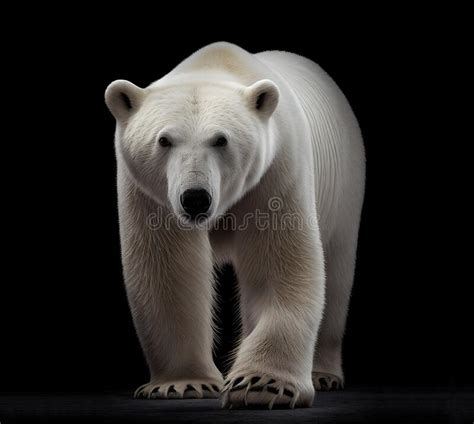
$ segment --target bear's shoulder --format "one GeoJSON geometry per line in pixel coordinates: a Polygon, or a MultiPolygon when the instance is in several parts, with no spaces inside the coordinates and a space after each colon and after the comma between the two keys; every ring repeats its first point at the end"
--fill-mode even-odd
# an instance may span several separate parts
{"type": "Polygon", "coordinates": [[[224,73],[234,77],[234,79],[246,84],[251,84],[260,78],[265,77],[266,71],[263,67],[261,62],[252,54],[237,45],[227,42],[216,42],[202,48],[187,58],[172,71],[171,75],[185,73],[189,74],[194,73],[213,72],[224,73]]]}

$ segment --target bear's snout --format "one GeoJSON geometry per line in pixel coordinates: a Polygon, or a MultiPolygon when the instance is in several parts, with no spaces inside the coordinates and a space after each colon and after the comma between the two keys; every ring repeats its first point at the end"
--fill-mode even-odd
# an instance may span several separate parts
{"type": "Polygon", "coordinates": [[[210,207],[212,199],[211,195],[204,189],[186,189],[180,198],[181,204],[186,213],[190,216],[191,219],[195,219],[199,215],[206,214],[210,207]]]}

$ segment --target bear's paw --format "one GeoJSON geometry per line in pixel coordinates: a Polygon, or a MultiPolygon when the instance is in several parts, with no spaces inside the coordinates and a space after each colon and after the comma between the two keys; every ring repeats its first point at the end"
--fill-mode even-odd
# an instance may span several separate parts
{"type": "Polygon", "coordinates": [[[160,382],[152,382],[142,385],[135,391],[134,396],[136,398],[159,399],[197,399],[218,398],[222,387],[222,384],[218,381],[209,379],[209,381],[202,379],[204,380],[173,381],[158,383],[160,382]]]}
{"type": "Polygon", "coordinates": [[[237,375],[233,378],[228,378],[224,386],[222,393],[222,408],[260,408],[264,407],[270,409],[274,407],[282,408],[311,407],[314,395],[314,390],[307,390],[294,384],[282,380],[272,375],[261,373],[252,373],[245,375],[237,375]]]}
{"type": "Polygon", "coordinates": [[[313,372],[312,377],[313,383],[316,390],[321,391],[339,390],[344,388],[344,382],[342,378],[337,376],[333,374],[321,372],[313,372]]]}

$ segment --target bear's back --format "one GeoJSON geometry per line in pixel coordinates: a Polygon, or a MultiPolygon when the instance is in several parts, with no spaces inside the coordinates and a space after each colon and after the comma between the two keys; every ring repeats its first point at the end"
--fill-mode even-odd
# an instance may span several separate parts
{"type": "Polygon", "coordinates": [[[294,94],[305,115],[310,128],[315,174],[315,187],[318,213],[322,230],[322,238],[327,239],[337,225],[341,211],[356,210],[362,201],[365,173],[365,156],[361,132],[355,116],[345,96],[333,80],[319,65],[304,57],[291,53],[279,51],[267,51],[254,55],[280,77],[294,94]]]}

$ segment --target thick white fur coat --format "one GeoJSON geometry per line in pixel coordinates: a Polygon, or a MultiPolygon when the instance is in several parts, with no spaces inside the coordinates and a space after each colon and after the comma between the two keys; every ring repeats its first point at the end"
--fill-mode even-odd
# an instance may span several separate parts
{"type": "Polygon", "coordinates": [[[341,388],[344,382],[341,348],[354,272],[358,231],[364,191],[365,165],[364,150],[359,127],[348,102],[331,78],[316,63],[291,53],[271,51],[253,55],[230,43],[216,43],[199,50],[162,78],[143,90],[126,81],[113,82],[106,91],[106,102],[117,120],[116,141],[120,226],[125,283],[133,318],[150,370],[150,382],[139,388],[136,394],[151,397],[222,397],[223,406],[269,405],[311,406],[315,389],[341,388]],[[239,281],[242,339],[231,370],[224,380],[212,359],[213,265],[232,261],[239,281]],[[208,228],[185,220],[182,197],[186,189],[204,189],[212,200],[204,220],[208,228]],[[263,229],[254,211],[265,212],[272,222],[263,229]],[[283,225],[288,216],[296,219],[296,226],[283,225]],[[214,141],[224,139],[227,143],[222,148],[214,141]],[[226,227],[223,223],[229,216],[233,225],[226,227]]]}

